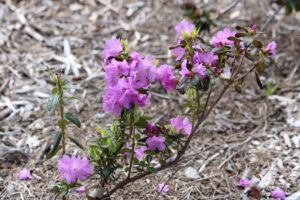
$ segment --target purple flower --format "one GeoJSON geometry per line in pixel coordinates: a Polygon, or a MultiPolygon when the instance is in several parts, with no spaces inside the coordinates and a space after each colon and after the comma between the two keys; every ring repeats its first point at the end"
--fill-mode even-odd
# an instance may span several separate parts
{"type": "Polygon", "coordinates": [[[76,182],[77,179],[81,180],[85,180],[87,177],[93,173],[93,167],[89,162],[89,160],[85,157],[81,159],[80,156],[74,156],[70,157],[66,155],[65,155],[59,160],[58,165],[58,169],[60,173],[62,180],[66,180],[68,183],[72,183],[76,182]]]}
{"type": "MultiPolygon", "coordinates": [[[[127,143],[125,146],[125,148],[126,148],[130,150],[131,148],[131,144],[127,143]]],[[[129,151],[123,153],[124,156],[127,156],[131,155],[131,152],[127,152],[129,151]]]]}
{"type": "Polygon", "coordinates": [[[194,68],[193,66],[193,70],[201,79],[205,78],[207,73],[206,74],[206,69],[204,65],[201,63],[199,64],[195,64],[194,68]]]}
{"type": "Polygon", "coordinates": [[[176,132],[181,133],[187,136],[189,136],[191,133],[192,129],[192,125],[188,118],[186,117],[177,116],[176,118],[172,118],[170,121],[171,125],[176,128],[176,132]]]}
{"type": "Polygon", "coordinates": [[[146,146],[142,146],[139,148],[137,148],[133,151],[135,151],[136,158],[140,161],[142,161],[144,159],[145,155],[144,150],[145,152],[148,148],[146,146]]]}
{"type": "Polygon", "coordinates": [[[109,64],[104,67],[105,73],[105,80],[106,80],[108,85],[113,86],[115,86],[118,82],[119,78],[122,77],[127,76],[129,72],[129,66],[127,62],[128,61],[117,61],[114,59],[113,59],[110,64],[109,64]]]}
{"type": "Polygon", "coordinates": [[[143,60],[140,56],[135,53],[135,56],[131,58],[133,59],[130,64],[130,70],[129,77],[127,78],[131,84],[132,87],[136,89],[143,88],[148,88],[151,82],[155,80],[156,72],[156,67],[153,63],[154,59],[150,56],[146,56],[143,60]]]}
{"type": "Polygon", "coordinates": [[[30,171],[28,169],[24,168],[19,172],[18,176],[19,180],[32,180],[33,178],[30,171]]]}
{"type": "Polygon", "coordinates": [[[82,193],[86,191],[86,187],[85,186],[81,186],[75,189],[76,194],[77,193],[82,193]]]}
{"type": "Polygon", "coordinates": [[[177,79],[175,75],[175,73],[172,66],[164,64],[159,67],[156,72],[156,79],[163,85],[166,90],[171,90],[176,88],[177,83],[177,79]]]}
{"type": "Polygon", "coordinates": [[[120,99],[123,92],[123,89],[118,87],[119,86],[114,86],[116,87],[107,87],[104,92],[103,99],[103,107],[106,112],[111,112],[118,116],[120,115],[123,107],[122,106],[119,102],[119,98],[120,99]]]}
{"type": "Polygon", "coordinates": [[[133,84],[131,79],[127,79],[123,78],[118,80],[118,82],[116,86],[109,86],[105,89],[103,97],[103,107],[106,112],[111,112],[118,116],[120,115],[123,108],[129,109],[134,104],[142,107],[149,104],[150,102],[151,94],[149,93],[141,93],[137,90],[133,88],[133,84]]]}
{"type": "Polygon", "coordinates": [[[218,56],[213,54],[212,52],[200,52],[202,53],[197,53],[195,54],[193,59],[194,63],[203,63],[207,66],[213,66],[215,65],[217,60],[218,60],[218,56]]]}
{"type": "Polygon", "coordinates": [[[241,187],[245,187],[243,188],[248,187],[252,184],[251,181],[245,178],[241,178],[239,182],[239,186],[241,187]]]}
{"type": "Polygon", "coordinates": [[[286,192],[285,192],[281,189],[280,188],[276,188],[273,192],[272,190],[272,197],[276,200],[285,200],[286,198],[286,192]]]}
{"type": "Polygon", "coordinates": [[[230,45],[234,44],[234,42],[230,40],[228,40],[228,37],[235,36],[236,32],[231,30],[232,29],[226,28],[223,29],[223,30],[216,33],[211,40],[210,43],[216,47],[221,47],[223,45],[230,45]]]}
{"type": "Polygon", "coordinates": [[[109,60],[111,58],[116,57],[122,52],[123,48],[122,44],[121,43],[120,39],[113,39],[106,41],[105,46],[103,53],[104,57],[105,60],[109,60]]]}
{"type": "Polygon", "coordinates": [[[185,48],[179,47],[177,48],[171,50],[171,51],[175,56],[176,54],[176,61],[178,61],[182,59],[185,53],[185,48]]]}
{"type": "Polygon", "coordinates": [[[169,191],[169,185],[168,185],[165,183],[162,183],[158,184],[157,188],[157,192],[161,192],[166,193],[169,191]]]}
{"type": "Polygon", "coordinates": [[[185,77],[191,77],[192,75],[192,73],[187,67],[188,62],[187,59],[184,59],[181,64],[181,69],[180,74],[185,77]]]}
{"type": "Polygon", "coordinates": [[[185,33],[191,36],[191,34],[195,28],[194,24],[193,24],[187,20],[182,20],[180,23],[175,26],[175,29],[177,33],[179,36],[180,41],[182,38],[183,40],[183,33],[185,33]]]}
{"type": "Polygon", "coordinates": [[[276,49],[277,45],[275,41],[270,42],[267,46],[266,49],[266,50],[271,56],[275,56],[276,54],[276,49]]]}
{"type": "Polygon", "coordinates": [[[165,137],[161,136],[151,136],[153,137],[148,137],[146,141],[146,145],[147,144],[149,149],[152,150],[164,151],[166,146],[165,145],[165,137]]]}
{"type": "Polygon", "coordinates": [[[250,28],[253,33],[256,33],[257,29],[257,25],[255,24],[253,24],[250,28]]]}
{"type": "MultiPolygon", "coordinates": [[[[105,61],[105,65],[103,68],[105,72],[106,87],[104,91],[103,98],[103,107],[106,112],[111,112],[118,116],[120,115],[123,109],[129,109],[135,105],[142,107],[148,105],[150,102],[151,94],[147,90],[150,86],[151,82],[156,81],[156,72],[157,68],[154,64],[154,60],[152,56],[147,55],[143,58],[138,52],[130,52],[128,60],[119,61],[113,58],[117,55],[122,51],[122,45],[119,39],[114,39],[106,42],[105,54],[107,59],[109,59],[109,63],[105,61]]],[[[165,76],[162,80],[164,85],[169,89],[169,88],[173,87],[173,77],[170,73],[169,76],[165,76]]]]}
{"type": "Polygon", "coordinates": [[[153,124],[148,122],[144,131],[143,132],[144,134],[151,137],[151,136],[158,135],[160,133],[161,129],[157,126],[153,124]]]}

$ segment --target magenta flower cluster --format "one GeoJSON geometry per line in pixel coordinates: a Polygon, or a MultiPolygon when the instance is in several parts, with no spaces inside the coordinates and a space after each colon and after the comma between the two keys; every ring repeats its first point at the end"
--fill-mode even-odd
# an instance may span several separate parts
{"type": "Polygon", "coordinates": [[[276,200],[285,200],[286,198],[287,193],[285,192],[280,188],[276,188],[276,189],[272,191],[272,197],[276,200]]]}
{"type": "MultiPolygon", "coordinates": [[[[209,71],[217,75],[220,75],[225,71],[221,68],[217,67],[218,56],[212,52],[203,50],[199,45],[192,45],[193,50],[191,55],[187,55],[192,52],[189,51],[181,45],[184,38],[183,35],[185,35],[188,37],[193,37],[192,33],[196,31],[195,27],[190,21],[184,20],[178,24],[175,29],[179,37],[177,43],[179,46],[173,49],[172,52],[176,57],[176,61],[181,61],[181,69],[180,74],[185,77],[192,77],[196,75],[201,79],[204,79],[208,75],[209,71]],[[191,61],[186,58],[192,56],[191,61]]],[[[235,32],[227,28],[222,31],[218,32],[213,38],[211,42],[215,47],[219,47],[223,45],[233,44],[233,41],[226,39],[231,36],[234,36],[235,32]]]]}
{"type": "MultiPolygon", "coordinates": [[[[135,154],[136,158],[140,161],[144,160],[145,156],[145,151],[147,150],[164,151],[166,148],[166,143],[165,145],[166,140],[165,136],[162,135],[165,134],[161,129],[161,128],[151,123],[148,123],[143,133],[148,136],[147,137],[146,141],[146,145],[140,147],[135,149],[135,154]]],[[[189,136],[191,133],[192,129],[192,125],[188,117],[184,117],[178,116],[175,118],[171,118],[170,123],[171,127],[175,128],[175,132],[179,134],[184,134],[182,135],[189,136]]],[[[164,131],[169,132],[169,128],[164,131]]]]}
{"type": "Polygon", "coordinates": [[[140,161],[144,160],[145,156],[145,151],[148,150],[160,151],[164,151],[166,147],[165,143],[165,139],[166,140],[164,136],[158,134],[161,134],[161,129],[153,124],[152,123],[148,123],[144,131],[142,132],[148,136],[145,143],[147,144],[145,145],[135,149],[135,154],[136,158],[140,161]]]}
{"type": "Polygon", "coordinates": [[[176,118],[172,118],[170,121],[172,127],[175,127],[177,133],[180,133],[185,135],[188,136],[191,134],[192,129],[192,125],[189,119],[186,117],[177,116],[176,118]]]}
{"type": "Polygon", "coordinates": [[[28,169],[24,168],[19,172],[18,176],[19,180],[32,180],[33,178],[31,173],[28,169]]]}
{"type": "Polygon", "coordinates": [[[58,165],[58,169],[62,180],[65,180],[69,183],[74,183],[78,180],[77,179],[81,180],[85,180],[87,177],[93,173],[93,167],[90,163],[88,159],[86,157],[80,158],[80,156],[74,156],[70,157],[66,155],[65,155],[59,160],[58,165]]]}
{"type": "Polygon", "coordinates": [[[161,193],[165,193],[169,192],[169,185],[168,185],[165,183],[161,183],[157,185],[157,192],[161,193]]]}
{"type": "Polygon", "coordinates": [[[244,188],[248,187],[252,184],[251,180],[250,180],[246,178],[241,178],[239,182],[239,186],[244,188]]]}
{"type": "Polygon", "coordinates": [[[234,41],[227,39],[230,37],[234,37],[236,33],[237,32],[230,30],[232,29],[226,28],[223,29],[223,30],[216,33],[214,37],[212,37],[212,38],[210,42],[210,43],[216,47],[221,47],[225,45],[233,45],[234,43],[234,41]]]}
{"type": "MultiPolygon", "coordinates": [[[[204,48],[199,45],[194,45],[193,42],[195,40],[193,32],[196,32],[195,26],[190,22],[186,20],[184,20],[175,27],[175,29],[178,35],[177,45],[176,48],[172,49],[172,53],[176,56],[176,61],[181,61],[181,69],[180,74],[185,77],[191,78],[192,77],[197,76],[201,79],[211,75],[225,79],[231,79],[231,69],[227,67],[222,67],[218,63],[219,57],[214,53],[216,49],[220,49],[228,47],[235,45],[235,41],[229,39],[236,36],[236,32],[228,28],[224,28],[224,29],[216,33],[211,39],[210,44],[215,47],[214,52],[205,50],[204,48]],[[183,40],[187,37],[190,38],[189,42],[183,40]],[[190,47],[187,43],[192,43],[190,47]]],[[[268,55],[273,56],[276,54],[276,42],[271,42],[266,46],[265,51],[268,55]]],[[[237,44],[240,48],[246,52],[248,50],[245,46],[244,42],[242,41],[237,44]]],[[[254,24],[251,28],[251,30],[254,34],[256,31],[256,27],[254,24]]]]}
{"type": "Polygon", "coordinates": [[[143,107],[149,104],[151,95],[149,91],[152,82],[157,81],[163,85],[166,90],[170,90],[176,88],[177,81],[173,67],[168,65],[163,65],[158,68],[155,66],[153,57],[148,55],[144,57],[140,54],[136,52],[124,52],[124,47],[120,39],[113,39],[106,42],[104,51],[103,53],[105,66],[104,66],[106,85],[103,97],[103,107],[106,112],[111,112],[118,116],[120,115],[123,109],[129,109],[134,105],[143,107]]]}

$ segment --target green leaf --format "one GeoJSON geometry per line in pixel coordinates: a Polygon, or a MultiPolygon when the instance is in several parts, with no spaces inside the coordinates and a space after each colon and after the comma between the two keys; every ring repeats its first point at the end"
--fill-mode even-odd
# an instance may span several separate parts
{"type": "Polygon", "coordinates": [[[247,32],[249,30],[245,27],[241,26],[236,26],[237,31],[238,30],[242,30],[247,32]]]}
{"type": "Polygon", "coordinates": [[[65,129],[67,125],[68,122],[65,120],[60,120],[58,121],[58,125],[61,129],[65,129]]]}
{"type": "Polygon", "coordinates": [[[237,42],[241,42],[243,40],[241,40],[236,37],[231,36],[226,39],[237,42]]]}
{"type": "Polygon", "coordinates": [[[143,117],[141,115],[136,122],[133,124],[138,128],[146,128],[147,124],[147,120],[143,117]]]}
{"type": "Polygon", "coordinates": [[[96,160],[96,161],[100,160],[101,152],[97,146],[93,145],[91,145],[88,150],[88,153],[92,159],[92,160],[96,160]]]}
{"type": "Polygon", "coordinates": [[[56,153],[63,147],[60,145],[58,145],[56,149],[54,149],[49,153],[47,154],[46,159],[51,159],[54,155],[55,157],[56,153]]]}
{"type": "Polygon", "coordinates": [[[267,82],[266,85],[265,91],[265,95],[267,95],[267,96],[275,94],[279,89],[278,86],[270,82],[267,82]]]}
{"type": "Polygon", "coordinates": [[[255,72],[255,75],[256,81],[260,89],[264,89],[264,86],[261,81],[257,72],[255,72]]]}
{"type": "Polygon", "coordinates": [[[70,113],[65,113],[64,116],[67,120],[75,125],[79,128],[81,127],[81,124],[79,120],[74,116],[70,113]]]}
{"type": "Polygon", "coordinates": [[[267,65],[263,62],[261,61],[255,64],[256,71],[260,74],[263,74],[265,70],[266,66],[267,65]]]}
{"type": "Polygon", "coordinates": [[[207,91],[209,88],[210,83],[210,79],[209,76],[207,76],[203,79],[198,78],[196,75],[193,80],[192,79],[193,84],[198,90],[203,91],[207,91]]]}
{"type": "Polygon", "coordinates": [[[108,167],[104,167],[102,171],[103,175],[103,176],[108,177],[109,177],[110,173],[110,168],[108,167]]]}
{"type": "Polygon", "coordinates": [[[243,77],[242,79],[239,79],[234,82],[234,87],[236,92],[241,93],[242,91],[242,86],[244,81],[243,77]]]}
{"type": "Polygon", "coordinates": [[[54,87],[51,92],[53,94],[57,94],[59,91],[57,87],[54,87]]]}
{"type": "Polygon", "coordinates": [[[74,138],[69,136],[68,139],[69,137],[70,141],[80,148],[84,150],[84,149],[83,145],[74,138]]]}
{"type": "Polygon", "coordinates": [[[59,100],[59,95],[57,94],[53,94],[49,97],[47,105],[47,110],[50,111],[58,104],[59,100]]]}
{"type": "Polygon", "coordinates": [[[253,61],[255,60],[255,57],[252,55],[248,53],[247,52],[245,56],[248,60],[253,61]]]}
{"type": "Polygon", "coordinates": [[[149,167],[147,170],[151,173],[154,173],[158,171],[153,167],[149,167]]]}
{"type": "Polygon", "coordinates": [[[288,2],[285,7],[286,15],[290,15],[291,14],[293,10],[293,6],[292,6],[291,2],[288,2]]]}
{"type": "Polygon", "coordinates": [[[51,151],[47,154],[46,159],[49,159],[53,157],[61,148],[60,144],[59,146],[62,136],[61,132],[57,132],[55,138],[53,146],[51,151]]]}
{"type": "Polygon", "coordinates": [[[157,151],[153,150],[148,150],[144,151],[145,154],[152,155],[156,155],[157,153],[157,151]]]}
{"type": "Polygon", "coordinates": [[[252,44],[256,47],[260,49],[264,46],[263,45],[261,41],[257,40],[253,40],[252,44]]]}
{"type": "Polygon", "coordinates": [[[235,37],[244,37],[248,35],[245,33],[237,33],[236,32],[235,37]]]}
{"type": "Polygon", "coordinates": [[[295,9],[297,12],[300,11],[300,1],[298,0],[294,0],[295,8],[295,9]]]}
{"type": "Polygon", "coordinates": [[[60,187],[56,185],[52,188],[52,191],[55,193],[60,193],[61,191],[60,187]]]}

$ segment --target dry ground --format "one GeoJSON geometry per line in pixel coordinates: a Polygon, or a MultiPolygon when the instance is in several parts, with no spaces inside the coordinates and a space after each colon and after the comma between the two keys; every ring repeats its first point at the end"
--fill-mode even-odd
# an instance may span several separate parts
{"type": "MultiPolygon", "coordinates": [[[[58,179],[56,170],[57,158],[46,161],[42,161],[42,152],[52,142],[56,128],[54,124],[56,112],[48,113],[45,109],[48,95],[53,86],[49,78],[47,67],[55,69],[64,67],[67,75],[79,89],[69,92],[81,100],[71,100],[67,109],[79,116],[84,125],[81,129],[71,128],[67,133],[78,138],[85,145],[90,144],[95,136],[95,127],[102,127],[111,122],[112,116],[103,113],[101,105],[101,97],[104,84],[101,70],[103,45],[105,40],[118,35],[129,40],[133,49],[153,55],[162,62],[173,62],[167,48],[176,41],[174,27],[183,17],[180,5],[183,0],[157,0],[153,1],[131,0],[81,0],[75,1],[29,0],[25,1],[1,0],[0,5],[0,174],[0,199],[53,199],[53,194],[49,191],[58,179]],[[34,180],[29,183],[25,182],[20,183],[15,176],[23,166],[34,170],[34,180]]],[[[268,41],[275,39],[279,45],[277,57],[278,69],[270,68],[265,76],[266,81],[274,83],[281,89],[276,93],[267,96],[256,87],[251,76],[242,95],[232,92],[228,93],[193,141],[183,161],[174,169],[179,170],[169,183],[171,190],[168,195],[161,195],[159,199],[239,199],[245,191],[237,187],[238,179],[246,174],[263,189],[262,199],[269,199],[271,189],[281,187],[290,195],[300,190],[300,110],[300,79],[299,61],[300,49],[300,15],[295,13],[290,16],[285,16],[282,10],[269,25],[266,30],[272,34],[262,39],[268,41]],[[196,170],[195,179],[188,178],[185,173],[187,168],[196,170]]],[[[268,6],[269,0],[244,0],[223,16],[220,25],[233,27],[238,24],[249,26],[255,23],[260,27],[276,8],[268,6]]],[[[168,180],[173,170],[166,170],[141,180],[119,191],[112,199],[154,199],[156,195],[155,189],[156,183],[168,180]]],[[[174,92],[169,95],[167,99],[155,94],[153,100],[154,104],[150,109],[150,113],[157,113],[158,119],[168,119],[180,111],[179,101],[173,100],[178,95],[174,92]]],[[[214,10],[213,16],[223,12],[234,0],[198,0],[196,6],[214,10]]],[[[72,143],[67,143],[68,152],[81,153],[72,143]]],[[[72,199],[84,199],[83,195],[71,194],[72,199]]],[[[215,27],[212,32],[217,31],[221,27],[215,27]]]]}

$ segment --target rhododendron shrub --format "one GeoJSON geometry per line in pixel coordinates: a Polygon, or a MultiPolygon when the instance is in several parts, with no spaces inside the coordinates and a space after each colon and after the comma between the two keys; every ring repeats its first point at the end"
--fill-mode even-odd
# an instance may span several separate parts
{"type": "MultiPolygon", "coordinates": [[[[276,53],[276,42],[265,44],[256,39],[256,26],[248,27],[225,28],[216,33],[212,38],[208,39],[199,37],[199,32],[189,20],[184,20],[174,27],[178,38],[176,44],[169,48],[175,56],[174,63],[159,63],[150,55],[146,55],[130,50],[127,41],[120,39],[111,39],[106,42],[103,54],[104,60],[103,69],[105,73],[105,80],[106,84],[102,100],[104,111],[115,117],[109,129],[97,129],[98,134],[95,142],[88,147],[89,159],[85,158],[63,156],[59,161],[58,168],[63,182],[69,189],[75,187],[77,192],[84,192],[87,188],[78,182],[87,179],[93,172],[93,180],[90,187],[94,192],[87,192],[87,197],[95,199],[103,199],[108,198],[115,192],[129,183],[169,167],[177,163],[184,154],[194,135],[198,133],[201,125],[231,86],[238,92],[242,92],[242,85],[245,79],[249,74],[254,73],[257,84],[262,88],[264,87],[260,80],[260,74],[264,73],[266,67],[276,64],[273,59],[276,53]],[[151,106],[151,95],[153,87],[159,87],[166,92],[173,90],[185,99],[185,110],[178,116],[166,114],[165,119],[157,123],[152,119],[156,116],[144,116],[144,110],[151,106]]],[[[170,189],[168,185],[160,184],[157,192],[166,192],[170,189]]]]}

